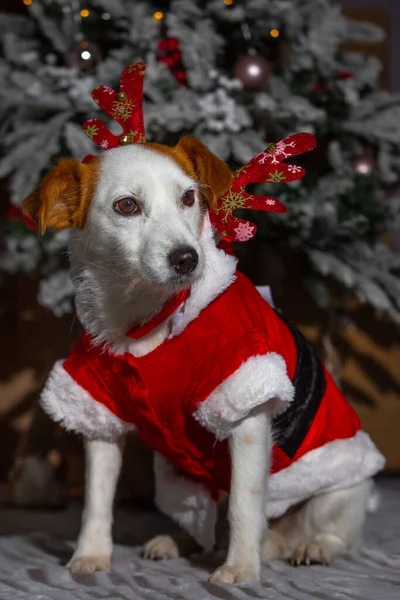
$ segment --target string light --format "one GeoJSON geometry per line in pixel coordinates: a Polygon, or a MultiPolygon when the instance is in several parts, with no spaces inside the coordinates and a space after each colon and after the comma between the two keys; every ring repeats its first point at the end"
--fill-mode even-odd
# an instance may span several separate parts
{"type": "Polygon", "coordinates": [[[88,17],[90,13],[91,12],[87,9],[82,9],[80,12],[81,17],[84,18],[88,17]]]}
{"type": "Polygon", "coordinates": [[[234,1],[235,0],[224,0],[224,4],[227,6],[229,6],[233,5],[234,1]]]}
{"type": "Polygon", "coordinates": [[[111,16],[109,13],[105,12],[103,14],[102,12],[102,16],[101,14],[103,20],[110,20],[111,16]]]}
{"type": "Polygon", "coordinates": [[[270,32],[271,37],[275,38],[279,37],[280,33],[279,30],[274,28],[275,29],[271,29],[270,32]]]}
{"type": "Polygon", "coordinates": [[[90,59],[92,56],[90,51],[89,50],[89,42],[86,40],[82,40],[80,43],[80,47],[82,50],[80,55],[82,59],[86,61],[90,59]]]}
{"type": "Polygon", "coordinates": [[[32,4],[32,0],[23,0],[23,4],[27,6],[28,6],[32,4]]]}
{"type": "Polygon", "coordinates": [[[153,14],[154,19],[158,20],[162,20],[164,17],[164,13],[160,11],[158,11],[153,14]]]}

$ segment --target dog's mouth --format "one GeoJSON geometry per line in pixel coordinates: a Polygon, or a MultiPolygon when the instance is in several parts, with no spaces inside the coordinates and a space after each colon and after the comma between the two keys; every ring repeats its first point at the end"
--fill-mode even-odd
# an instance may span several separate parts
{"type": "Polygon", "coordinates": [[[200,276],[195,273],[188,275],[182,275],[174,274],[169,278],[168,285],[175,288],[182,289],[186,288],[193,284],[200,276]]]}

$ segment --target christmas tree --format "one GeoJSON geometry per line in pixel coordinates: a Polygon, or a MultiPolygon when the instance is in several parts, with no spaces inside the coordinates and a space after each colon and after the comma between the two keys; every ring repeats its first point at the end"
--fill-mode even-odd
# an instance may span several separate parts
{"type": "Polygon", "coordinates": [[[399,178],[400,156],[400,97],[379,89],[380,63],[373,57],[343,50],[344,42],[380,39],[382,31],[374,25],[347,20],[336,6],[325,0],[174,0],[166,2],[119,0],[22,0],[27,8],[25,15],[0,14],[0,30],[3,46],[1,65],[0,111],[3,154],[0,163],[0,177],[8,176],[12,206],[3,225],[5,243],[1,259],[2,269],[11,272],[22,270],[40,273],[39,302],[60,315],[71,310],[73,287],[68,275],[67,246],[69,232],[52,233],[40,239],[27,220],[22,218],[17,208],[60,154],[81,159],[97,150],[80,126],[88,117],[99,116],[90,91],[101,83],[116,88],[123,66],[143,59],[147,66],[145,85],[145,116],[148,139],[164,143],[174,142],[182,133],[191,132],[234,168],[243,165],[270,142],[275,142],[294,132],[309,131],[318,138],[319,148],[311,153],[306,165],[308,176],[300,183],[269,185],[267,192],[280,198],[288,208],[287,216],[264,214],[256,216],[260,238],[279,253],[304,255],[313,292],[318,303],[333,303],[343,298],[343,288],[356,293],[360,298],[400,324],[400,259],[396,249],[383,242],[383,235],[397,229],[399,201],[394,192],[399,178]],[[342,283],[337,298],[328,297],[327,277],[342,283]]]}

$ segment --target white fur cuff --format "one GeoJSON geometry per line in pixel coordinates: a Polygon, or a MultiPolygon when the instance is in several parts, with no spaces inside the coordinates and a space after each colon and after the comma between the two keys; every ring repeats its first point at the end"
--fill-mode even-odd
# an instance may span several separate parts
{"type": "Polygon", "coordinates": [[[375,475],[384,467],[385,459],[367,434],[360,430],[351,438],[335,440],[309,452],[288,467],[270,476],[268,488],[268,502],[266,514],[268,518],[276,518],[282,515],[290,507],[318,494],[351,487],[375,475]]]}
{"type": "Polygon", "coordinates": [[[263,403],[267,403],[268,416],[272,419],[286,409],[288,403],[293,400],[294,392],[293,385],[288,376],[284,359],[279,354],[271,352],[265,355],[250,358],[234,373],[214,390],[206,400],[201,404],[194,414],[197,421],[207,429],[215,434],[218,439],[222,440],[229,436],[233,424],[244,418],[250,411],[263,403]]]}
{"type": "Polygon", "coordinates": [[[107,441],[113,441],[134,428],[117,417],[107,408],[98,402],[72,378],[63,367],[63,361],[57,361],[53,368],[41,395],[41,405],[53,420],[61,424],[66,430],[80,433],[91,439],[101,439],[107,441]]]}

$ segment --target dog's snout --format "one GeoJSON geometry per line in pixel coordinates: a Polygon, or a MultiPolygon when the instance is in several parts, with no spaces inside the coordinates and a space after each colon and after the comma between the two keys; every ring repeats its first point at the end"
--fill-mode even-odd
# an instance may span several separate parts
{"type": "Polygon", "coordinates": [[[178,274],[188,274],[194,271],[198,263],[198,255],[195,249],[191,247],[182,247],[174,250],[169,254],[169,260],[170,264],[178,274]]]}

